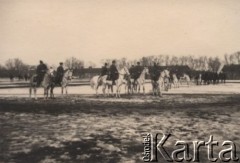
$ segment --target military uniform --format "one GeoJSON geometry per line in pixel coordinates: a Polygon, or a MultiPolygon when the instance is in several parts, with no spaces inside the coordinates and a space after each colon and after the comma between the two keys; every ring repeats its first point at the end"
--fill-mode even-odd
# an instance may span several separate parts
{"type": "Polygon", "coordinates": [[[132,66],[131,67],[129,70],[129,71],[131,78],[134,78],[135,74],[135,68],[136,67],[132,66]]]}
{"type": "Polygon", "coordinates": [[[43,63],[39,65],[38,64],[36,72],[37,74],[37,85],[41,85],[40,84],[42,81],[46,72],[47,72],[47,66],[43,63]]]}
{"type": "Polygon", "coordinates": [[[115,79],[116,81],[119,77],[119,73],[116,67],[116,65],[112,64],[109,69],[110,76],[110,80],[114,81],[113,82],[114,85],[115,83],[115,79]]]}
{"type": "Polygon", "coordinates": [[[64,75],[64,70],[63,66],[60,65],[57,69],[56,80],[56,84],[60,84],[62,81],[62,79],[64,75]]]}
{"type": "Polygon", "coordinates": [[[151,75],[151,79],[155,81],[157,81],[159,79],[160,75],[160,71],[159,66],[155,65],[154,65],[152,69],[151,75]]]}
{"type": "Polygon", "coordinates": [[[135,80],[139,78],[142,72],[142,67],[139,65],[137,65],[134,70],[135,71],[134,75],[135,73],[134,78],[135,80]]]}
{"type": "Polygon", "coordinates": [[[103,66],[101,70],[101,72],[100,77],[108,74],[108,68],[105,66],[103,66]]]}

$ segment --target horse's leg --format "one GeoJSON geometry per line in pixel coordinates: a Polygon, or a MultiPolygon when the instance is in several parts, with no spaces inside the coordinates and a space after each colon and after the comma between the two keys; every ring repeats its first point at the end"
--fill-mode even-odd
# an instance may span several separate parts
{"type": "Polygon", "coordinates": [[[63,89],[64,89],[62,85],[61,87],[61,93],[63,96],[63,89]]]}
{"type": "Polygon", "coordinates": [[[111,90],[111,96],[114,96],[114,89],[113,85],[110,86],[111,90]]]}
{"type": "Polygon", "coordinates": [[[34,95],[36,101],[37,99],[37,89],[38,88],[34,87],[34,95]]]}
{"type": "Polygon", "coordinates": [[[121,93],[121,86],[124,84],[122,83],[118,85],[118,95],[119,99],[121,96],[120,91],[121,93]]]}
{"type": "Polygon", "coordinates": [[[69,87],[65,86],[65,90],[66,96],[68,93],[68,88],[69,87]]]}
{"type": "Polygon", "coordinates": [[[98,87],[95,87],[96,96],[98,96],[98,87]]]}
{"type": "Polygon", "coordinates": [[[162,91],[161,84],[158,89],[159,89],[158,92],[160,97],[162,97],[162,91]]]}
{"type": "Polygon", "coordinates": [[[130,93],[128,91],[128,84],[126,82],[125,87],[125,94],[126,94],[130,93]]]}
{"type": "Polygon", "coordinates": [[[106,87],[107,91],[107,95],[109,98],[110,94],[111,85],[107,85],[106,87]]]}
{"type": "MultiPolygon", "coordinates": [[[[106,91],[105,93],[106,87],[105,83],[104,85],[103,83],[102,88],[103,95],[105,98],[106,91]]],[[[96,91],[96,96],[97,94],[97,89],[96,91]]]]}
{"type": "Polygon", "coordinates": [[[115,97],[118,98],[118,91],[119,87],[118,89],[118,83],[116,83],[116,90],[115,97]]]}
{"type": "Polygon", "coordinates": [[[54,98],[53,89],[54,89],[52,85],[50,88],[50,98],[54,98]]]}
{"type": "Polygon", "coordinates": [[[154,91],[154,85],[153,81],[151,81],[152,87],[152,94],[154,97],[154,93],[155,89],[154,91]]]}
{"type": "Polygon", "coordinates": [[[113,96],[114,96],[114,89],[113,85],[110,85],[109,89],[110,87],[110,95],[113,96]]]}
{"type": "Polygon", "coordinates": [[[143,84],[143,95],[145,95],[145,84],[143,84]]]}
{"type": "Polygon", "coordinates": [[[32,87],[30,85],[29,92],[29,96],[31,99],[32,91],[32,87]]]}
{"type": "Polygon", "coordinates": [[[111,88],[110,89],[110,85],[106,85],[107,92],[107,96],[109,96],[109,92],[111,88]]]}
{"type": "Polygon", "coordinates": [[[138,94],[140,94],[141,88],[140,82],[138,85],[138,94]]]}
{"type": "Polygon", "coordinates": [[[47,93],[46,88],[44,88],[44,99],[46,99],[46,97],[47,93]]]}
{"type": "Polygon", "coordinates": [[[48,99],[49,88],[50,87],[46,88],[46,98],[48,99]]]}
{"type": "Polygon", "coordinates": [[[120,86],[116,85],[116,94],[115,95],[117,99],[119,95],[119,93],[118,95],[119,91],[119,87],[120,86]]]}
{"type": "Polygon", "coordinates": [[[119,92],[118,93],[120,99],[121,96],[120,91],[121,93],[121,86],[123,85],[120,85],[119,88],[119,92]]]}
{"type": "Polygon", "coordinates": [[[131,92],[131,83],[129,83],[128,86],[128,94],[132,93],[131,92]]]}

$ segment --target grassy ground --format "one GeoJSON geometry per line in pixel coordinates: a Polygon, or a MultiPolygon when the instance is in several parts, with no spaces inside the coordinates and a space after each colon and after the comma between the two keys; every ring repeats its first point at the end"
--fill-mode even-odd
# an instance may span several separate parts
{"type": "MultiPolygon", "coordinates": [[[[188,141],[199,140],[208,140],[210,135],[213,135],[215,140],[221,143],[225,140],[231,140],[236,144],[239,157],[240,141],[240,132],[239,128],[240,124],[240,95],[196,95],[165,95],[161,98],[149,96],[126,96],[121,99],[109,98],[97,98],[89,95],[87,96],[75,95],[60,97],[53,100],[46,100],[40,99],[36,101],[25,98],[0,98],[0,162],[21,162],[25,163],[32,162],[119,162],[142,162],[143,143],[142,134],[149,132],[170,133],[173,135],[165,147],[171,152],[174,148],[173,144],[178,140],[184,140],[188,141]]],[[[207,151],[202,147],[200,157],[201,162],[207,163],[207,151]]],[[[219,145],[214,152],[215,157],[222,148],[219,145]]],[[[165,162],[159,155],[159,162],[165,162]]]]}

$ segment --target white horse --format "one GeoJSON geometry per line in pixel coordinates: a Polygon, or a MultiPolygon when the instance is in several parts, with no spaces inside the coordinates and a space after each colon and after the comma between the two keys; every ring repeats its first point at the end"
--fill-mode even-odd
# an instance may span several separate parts
{"type": "MultiPolygon", "coordinates": [[[[140,90],[142,86],[144,96],[145,94],[145,78],[146,74],[149,74],[149,69],[146,67],[145,66],[142,72],[135,82],[135,83],[132,84],[137,86],[136,87],[139,94],[140,92],[140,90]]],[[[133,91],[133,86],[132,88],[132,93],[133,91]]]]}
{"type": "Polygon", "coordinates": [[[176,74],[174,74],[172,75],[173,79],[172,83],[174,87],[175,88],[179,88],[180,84],[179,86],[179,81],[176,74]]]}
{"type": "Polygon", "coordinates": [[[188,76],[185,72],[183,75],[184,76],[180,78],[180,84],[183,80],[184,81],[186,82],[188,87],[190,86],[191,78],[190,80],[189,74],[188,76]]]}
{"type": "MultiPolygon", "coordinates": [[[[109,94],[109,90],[111,89],[113,93],[113,85],[111,80],[107,80],[108,76],[106,75],[99,77],[99,75],[95,76],[90,80],[90,86],[96,91],[96,95],[98,95],[98,87],[101,86],[102,86],[103,95],[105,96],[106,94],[106,88],[108,88],[108,96],[109,94]]],[[[124,84],[127,84],[127,80],[123,77],[125,77],[125,75],[130,75],[129,70],[128,71],[127,67],[123,67],[119,72],[119,76],[117,80],[115,80],[116,88],[116,94],[115,92],[116,97],[120,97],[121,86],[124,84]]]]}
{"type": "Polygon", "coordinates": [[[197,76],[196,83],[198,85],[202,85],[202,74],[200,74],[197,76]]]}
{"type": "MultiPolygon", "coordinates": [[[[61,91],[62,96],[64,92],[64,88],[65,89],[65,93],[68,94],[68,86],[72,79],[73,74],[73,70],[71,69],[67,69],[64,73],[62,80],[60,83],[61,91]]],[[[54,96],[53,91],[53,90],[56,85],[54,83],[51,87],[52,96],[54,96]]]]}
{"type": "MultiPolygon", "coordinates": [[[[46,99],[48,98],[48,94],[49,90],[51,87],[53,83],[53,75],[52,71],[50,71],[48,70],[44,75],[43,80],[40,84],[41,85],[39,87],[43,87],[44,89],[44,98],[46,99]]],[[[34,91],[34,98],[37,99],[37,87],[38,87],[37,83],[36,79],[37,75],[33,75],[30,79],[29,97],[31,98],[32,92],[32,88],[34,91]]],[[[50,93],[50,97],[54,96],[53,95],[51,91],[50,93]]]]}
{"type": "Polygon", "coordinates": [[[157,95],[162,96],[162,91],[165,87],[165,78],[169,78],[169,71],[167,70],[163,70],[160,74],[159,79],[157,81],[153,81],[152,79],[152,87],[153,95],[157,95]]]}

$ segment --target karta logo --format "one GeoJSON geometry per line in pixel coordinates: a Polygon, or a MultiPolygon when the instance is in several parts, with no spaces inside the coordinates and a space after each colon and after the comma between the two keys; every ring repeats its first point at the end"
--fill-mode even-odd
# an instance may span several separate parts
{"type": "Polygon", "coordinates": [[[218,154],[218,156],[214,156],[214,146],[219,146],[219,142],[213,140],[213,136],[211,134],[208,141],[207,142],[203,141],[191,141],[193,142],[179,140],[175,142],[175,147],[178,149],[176,149],[171,152],[167,151],[164,146],[167,141],[170,141],[171,134],[163,134],[163,135],[160,140],[159,138],[158,140],[159,134],[152,134],[149,133],[143,136],[144,139],[143,142],[144,147],[143,158],[142,158],[144,162],[158,162],[158,155],[168,162],[181,162],[185,161],[200,162],[199,153],[201,147],[203,146],[207,147],[207,156],[209,161],[212,162],[216,162],[218,159],[224,162],[235,161],[237,162],[240,159],[237,157],[236,150],[236,145],[231,141],[223,141],[221,145],[222,149],[218,154]],[[189,146],[193,146],[193,150],[190,154],[190,150],[189,146]]]}

